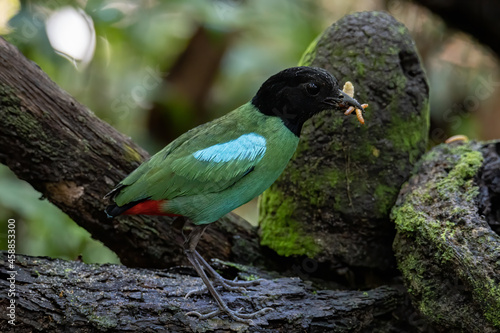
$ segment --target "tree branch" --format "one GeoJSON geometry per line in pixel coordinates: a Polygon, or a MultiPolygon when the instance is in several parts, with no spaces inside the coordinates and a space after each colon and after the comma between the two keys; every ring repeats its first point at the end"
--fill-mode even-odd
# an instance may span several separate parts
{"type": "MultiPolygon", "coordinates": [[[[157,218],[145,217],[121,217],[110,221],[103,212],[106,203],[102,198],[113,186],[147,158],[148,154],[131,140],[101,120],[60,88],[37,66],[22,55],[16,48],[0,37],[0,129],[0,162],[7,165],[19,178],[28,182],[46,198],[67,214],[77,223],[114,251],[125,265],[135,267],[166,267],[183,263],[185,259],[181,246],[183,240],[180,230],[183,225],[168,217],[157,218]]],[[[199,245],[199,251],[210,257],[248,263],[263,258],[254,228],[234,214],[229,214],[209,229],[199,245]]]]}
{"type": "MultiPolygon", "coordinates": [[[[246,332],[281,331],[286,328],[287,332],[313,331],[318,332],[357,332],[366,327],[376,318],[392,312],[404,298],[402,288],[381,287],[368,291],[337,291],[317,290],[297,278],[281,278],[265,281],[257,287],[250,287],[246,294],[225,292],[224,297],[233,307],[248,312],[267,306],[276,309],[262,317],[254,320],[255,326],[233,322],[225,316],[208,320],[199,320],[185,314],[190,311],[210,312],[216,307],[211,297],[207,294],[185,299],[184,295],[189,291],[202,286],[201,279],[162,270],[132,269],[117,265],[87,265],[80,262],[17,255],[15,328],[3,319],[0,324],[0,332],[32,332],[35,328],[46,331],[85,332],[96,330],[103,331],[163,331],[174,332],[185,331],[234,332],[247,328],[246,332]]],[[[9,289],[8,275],[5,263],[7,254],[0,251],[0,285],[3,291],[9,289]]],[[[0,305],[4,310],[10,302],[6,292],[0,294],[0,305]]]]}

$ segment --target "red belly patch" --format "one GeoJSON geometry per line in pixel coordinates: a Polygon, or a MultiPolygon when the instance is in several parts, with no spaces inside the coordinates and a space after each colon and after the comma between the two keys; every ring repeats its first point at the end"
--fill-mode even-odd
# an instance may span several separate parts
{"type": "Polygon", "coordinates": [[[182,216],[178,214],[173,214],[162,210],[162,207],[167,200],[147,200],[142,202],[141,202],[122,213],[124,215],[149,215],[172,216],[182,216]]]}

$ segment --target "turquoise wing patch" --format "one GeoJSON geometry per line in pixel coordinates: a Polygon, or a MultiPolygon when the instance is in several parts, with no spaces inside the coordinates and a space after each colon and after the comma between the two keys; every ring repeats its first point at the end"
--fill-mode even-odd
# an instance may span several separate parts
{"type": "Polygon", "coordinates": [[[230,162],[236,160],[249,160],[247,161],[259,160],[263,157],[266,151],[266,139],[262,136],[255,133],[248,133],[250,134],[245,134],[236,139],[223,143],[217,144],[195,152],[193,153],[193,157],[200,161],[219,163],[230,162]]]}
{"type": "Polygon", "coordinates": [[[261,135],[254,133],[249,133],[232,140],[226,142],[220,143],[198,150],[186,157],[172,161],[171,168],[175,174],[197,182],[209,183],[212,187],[209,192],[219,191],[224,189],[233,184],[257,165],[260,160],[264,157],[266,150],[266,139],[261,135]]]}
{"type": "Polygon", "coordinates": [[[139,178],[135,175],[129,179],[133,182],[123,182],[129,186],[125,187],[117,198],[120,204],[148,197],[154,200],[167,199],[172,199],[176,197],[213,193],[222,191],[233,185],[253,170],[266,153],[266,139],[261,135],[254,133],[246,133],[235,139],[195,150],[202,138],[186,141],[168,154],[160,152],[154,156],[150,160],[140,167],[139,178]]]}

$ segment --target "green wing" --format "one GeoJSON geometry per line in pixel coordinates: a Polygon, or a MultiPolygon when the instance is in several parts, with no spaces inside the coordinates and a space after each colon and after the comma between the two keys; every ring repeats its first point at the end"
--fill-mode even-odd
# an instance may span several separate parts
{"type": "Polygon", "coordinates": [[[133,201],[149,198],[156,200],[218,192],[222,191],[233,185],[252,170],[262,158],[266,151],[266,141],[264,137],[254,132],[247,133],[250,126],[242,126],[237,110],[212,122],[200,126],[184,134],[156,154],[148,161],[144,163],[120,183],[120,191],[115,198],[115,202],[120,206],[133,201]]]}

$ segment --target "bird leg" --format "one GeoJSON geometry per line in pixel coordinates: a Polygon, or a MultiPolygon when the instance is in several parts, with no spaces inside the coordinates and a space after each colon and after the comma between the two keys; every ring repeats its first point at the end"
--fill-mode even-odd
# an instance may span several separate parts
{"type": "Polygon", "coordinates": [[[206,287],[218,304],[219,308],[216,310],[207,314],[202,314],[195,311],[188,312],[186,315],[195,315],[202,319],[212,318],[222,312],[227,313],[233,320],[245,323],[250,325],[254,323],[250,320],[262,315],[271,310],[271,308],[265,308],[253,313],[244,314],[231,310],[223,300],[219,293],[215,289],[213,284],[211,283],[206,274],[204,268],[216,279],[216,281],[226,287],[233,287],[233,289],[240,290],[239,288],[232,286],[227,282],[234,283],[239,283],[237,282],[224,279],[207,263],[195,249],[201,237],[208,225],[195,226],[195,227],[184,242],[184,250],[188,259],[204,283],[206,287]]]}
{"type": "MultiPolygon", "coordinates": [[[[235,291],[246,292],[245,286],[252,286],[260,284],[265,279],[258,279],[250,281],[239,281],[226,279],[221,276],[218,272],[214,270],[206,260],[200,255],[198,251],[194,250],[194,252],[198,261],[203,267],[209,275],[211,275],[214,280],[214,285],[218,285],[222,286],[227,290],[231,291],[235,291]]],[[[202,288],[188,292],[184,298],[187,298],[194,294],[201,294],[207,291],[207,289],[204,285],[202,288]]],[[[184,228],[182,231],[186,245],[189,239],[184,235],[184,228]]],[[[187,218],[182,217],[184,218],[184,224],[187,224],[188,222],[187,218]]]]}
{"type": "MultiPolygon", "coordinates": [[[[226,279],[221,276],[218,272],[214,270],[202,256],[195,250],[195,254],[198,261],[201,264],[208,274],[212,276],[213,280],[213,285],[217,285],[222,286],[225,290],[233,291],[246,292],[246,289],[244,287],[257,285],[261,283],[264,279],[258,279],[250,281],[239,281],[226,279]]],[[[199,295],[204,293],[208,290],[205,286],[201,288],[191,291],[186,294],[185,298],[189,298],[191,296],[195,294],[199,295]]]]}
{"type": "Polygon", "coordinates": [[[231,291],[236,290],[243,292],[247,291],[242,287],[248,286],[252,286],[260,284],[264,279],[260,279],[249,281],[239,281],[226,279],[221,276],[218,272],[214,270],[202,256],[196,251],[195,252],[198,260],[201,264],[217,283],[223,286],[227,289],[231,291]],[[230,288],[235,287],[237,288],[230,288]]]}

